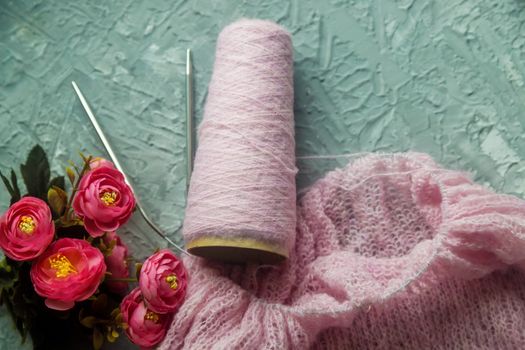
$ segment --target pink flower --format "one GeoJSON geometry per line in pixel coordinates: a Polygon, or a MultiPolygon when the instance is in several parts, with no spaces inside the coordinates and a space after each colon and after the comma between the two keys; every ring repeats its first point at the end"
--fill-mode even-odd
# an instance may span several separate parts
{"type": "Polygon", "coordinates": [[[186,294],[187,278],[186,271],[182,262],[169,249],[163,249],[148,258],[144,263],[140,272],[139,285],[147,305],[152,310],[159,313],[175,312],[183,302],[186,294]]]}
{"type": "Polygon", "coordinates": [[[24,261],[33,259],[40,255],[52,241],[54,236],[54,225],[51,212],[48,206],[43,200],[33,197],[24,197],[10,207],[0,218],[0,246],[6,255],[13,260],[24,261]]]}
{"type": "Polygon", "coordinates": [[[114,166],[112,162],[101,157],[94,157],[96,158],[92,158],[89,164],[90,169],[93,170],[103,166],[108,166],[106,167],[114,168],[114,166]]]}
{"type": "Polygon", "coordinates": [[[119,236],[114,232],[108,232],[104,237],[104,244],[109,245],[112,241],[116,241],[116,245],[112,249],[111,255],[106,256],[105,260],[108,270],[112,275],[106,280],[106,284],[111,291],[118,294],[124,294],[128,289],[128,283],[124,282],[118,282],[110,281],[111,278],[129,278],[129,269],[127,260],[128,256],[128,249],[119,236]]]}
{"type": "Polygon", "coordinates": [[[164,339],[171,317],[171,315],[158,314],[148,309],[143,301],[141,293],[139,288],[135,288],[132,292],[123,299],[120,307],[123,319],[128,326],[126,332],[130,340],[143,348],[151,348],[164,339]]]}
{"type": "Polygon", "coordinates": [[[32,264],[30,276],[36,292],[41,296],[46,298],[45,303],[50,308],[58,310],[66,310],[72,308],[75,302],[88,299],[97,289],[106,271],[103,254],[84,240],[68,238],[64,238],[56,241],[32,264]]]}
{"type": "Polygon", "coordinates": [[[135,199],[129,186],[125,183],[123,175],[117,169],[106,166],[101,166],[85,174],[80,182],[78,191],[73,201],[73,207],[77,215],[84,221],[84,225],[89,234],[94,237],[102,236],[106,232],[114,231],[126,222],[130,217],[135,206],[135,199]]]}

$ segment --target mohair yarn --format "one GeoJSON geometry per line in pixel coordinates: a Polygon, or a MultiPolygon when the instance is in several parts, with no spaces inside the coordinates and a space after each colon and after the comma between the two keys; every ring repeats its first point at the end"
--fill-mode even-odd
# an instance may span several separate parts
{"type": "Polygon", "coordinates": [[[280,266],[232,265],[209,262],[200,258],[188,257],[184,260],[190,275],[186,301],[175,316],[161,349],[349,349],[525,349],[525,202],[513,196],[501,195],[473,182],[466,173],[441,168],[427,155],[415,153],[388,155],[370,155],[356,160],[343,169],[332,172],[312,186],[298,202],[295,244],[288,260],[280,266]]]}
{"type": "Polygon", "coordinates": [[[199,128],[199,142],[189,191],[183,231],[183,235],[187,244],[203,237],[250,241],[266,245],[286,257],[294,242],[296,215],[294,119],[293,121],[293,53],[290,34],[277,24],[268,21],[243,19],[224,28],[218,38],[214,68],[210,84],[202,123],[199,128]]]}

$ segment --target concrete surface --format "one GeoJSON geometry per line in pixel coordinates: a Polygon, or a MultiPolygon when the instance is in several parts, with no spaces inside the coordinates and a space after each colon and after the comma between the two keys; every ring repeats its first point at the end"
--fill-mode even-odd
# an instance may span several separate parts
{"type": "MultiPolygon", "coordinates": [[[[56,174],[80,150],[102,156],[103,151],[72,90],[70,80],[77,80],[116,148],[146,207],[156,221],[177,240],[185,202],[184,79],[185,48],[192,47],[194,54],[196,114],[200,118],[213,63],[216,37],[223,26],[241,17],[257,17],[276,21],[292,31],[295,50],[296,131],[298,155],[327,155],[373,151],[404,151],[410,149],[429,153],[446,166],[472,171],[478,180],[498,190],[523,196],[525,192],[525,86],[525,1],[521,0],[396,0],[285,0],[242,1],[230,0],[67,1],[53,0],[0,0],[0,170],[5,171],[23,161],[29,149],[39,142],[53,160],[52,169],[56,174]]],[[[136,218],[127,230],[126,237],[138,255],[148,255],[154,247],[163,244],[136,218]]],[[[346,160],[302,160],[297,161],[300,168],[299,183],[304,186],[346,160]]],[[[18,348],[17,340],[1,310],[0,349],[18,348]]],[[[0,192],[0,211],[7,209],[8,197],[3,188],[0,192]]]]}

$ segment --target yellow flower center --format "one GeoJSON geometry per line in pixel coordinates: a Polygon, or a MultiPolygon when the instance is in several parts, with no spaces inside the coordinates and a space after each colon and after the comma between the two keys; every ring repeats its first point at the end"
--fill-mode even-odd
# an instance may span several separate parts
{"type": "Polygon", "coordinates": [[[117,193],[113,191],[107,191],[103,192],[100,198],[100,199],[106,206],[110,206],[114,205],[117,199],[117,193]]]}
{"type": "Polygon", "coordinates": [[[61,254],[57,254],[55,257],[49,258],[50,267],[55,270],[56,276],[58,278],[64,278],[72,274],[76,274],[77,270],[67,257],[61,254]]]}
{"type": "Polygon", "coordinates": [[[178,287],[178,280],[176,275],[168,275],[165,279],[165,280],[169,285],[171,289],[176,290],[178,287]]]}
{"type": "Polygon", "coordinates": [[[148,310],[144,317],[145,320],[147,320],[151,321],[155,323],[158,323],[159,321],[159,315],[152,311],[150,311],[148,310]]]}
{"type": "Polygon", "coordinates": [[[22,216],[18,224],[19,229],[24,233],[28,235],[31,235],[34,231],[36,227],[36,223],[32,217],[30,216],[22,216]]]}

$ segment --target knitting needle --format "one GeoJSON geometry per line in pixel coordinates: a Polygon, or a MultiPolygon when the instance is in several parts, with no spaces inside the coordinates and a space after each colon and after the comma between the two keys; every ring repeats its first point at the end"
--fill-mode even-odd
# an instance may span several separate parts
{"type": "Polygon", "coordinates": [[[96,132],[115,167],[122,173],[127,184],[128,184],[135,196],[136,202],[136,207],[148,225],[159,235],[166,241],[182,253],[187,254],[189,253],[172,241],[167,235],[163,233],[161,229],[152,221],[143,208],[131,183],[127,177],[120,163],[103,131],[93,113],[86,99],[76,83],[72,81],[73,87],[81,103],[93,126],[96,132]]]}
{"type": "Polygon", "coordinates": [[[186,191],[188,191],[190,183],[190,180],[193,168],[194,152],[194,141],[193,136],[194,132],[193,128],[193,113],[194,115],[193,106],[193,77],[192,60],[191,49],[187,49],[186,60],[186,139],[187,161],[186,191]]]}

